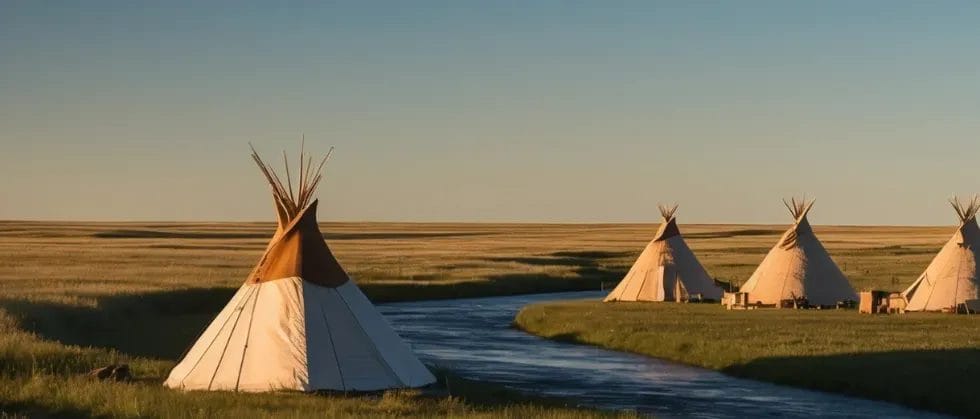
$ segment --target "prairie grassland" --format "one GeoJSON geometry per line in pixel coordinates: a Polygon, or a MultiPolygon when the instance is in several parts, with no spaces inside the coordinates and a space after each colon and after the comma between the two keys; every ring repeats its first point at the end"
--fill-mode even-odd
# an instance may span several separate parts
{"type": "MultiPolygon", "coordinates": [[[[401,223],[326,223],[322,228],[333,252],[358,283],[377,301],[595,288],[616,283],[655,232],[656,224],[549,225],[545,224],[423,224],[401,223]]],[[[84,304],[99,296],[187,288],[238,287],[261,254],[274,228],[271,223],[64,223],[0,222],[0,286],[7,297],[53,300],[84,304]]],[[[872,288],[898,290],[912,282],[952,233],[953,227],[816,227],[817,234],[857,289],[872,288]]],[[[683,225],[685,238],[710,273],[720,281],[744,282],[786,226],[734,225],[683,225]]]]}
{"type": "MultiPolygon", "coordinates": [[[[274,228],[270,223],[209,224],[131,223],[49,223],[1,222],[0,227],[0,357],[0,414],[35,416],[184,417],[385,417],[408,416],[500,417],[596,417],[609,413],[563,407],[564,401],[525,397],[491,384],[468,381],[440,371],[440,380],[452,379],[452,386],[423,391],[396,391],[357,397],[286,394],[182,393],[164,389],[159,384],[180,355],[243,280],[261,254],[274,228]],[[130,384],[101,383],[78,377],[84,371],[116,361],[128,362],[139,380],[130,384]]],[[[579,276],[574,267],[541,265],[518,268],[521,264],[506,257],[521,254],[524,239],[534,241],[535,230],[500,242],[494,238],[510,236],[508,227],[491,225],[472,228],[449,225],[350,224],[325,226],[328,240],[342,263],[375,301],[588,288],[596,287],[603,274],[579,276]]]]}
{"type": "Polygon", "coordinates": [[[766,310],[728,311],[717,304],[631,303],[606,303],[582,300],[536,304],[526,307],[516,316],[515,325],[528,332],[551,339],[588,344],[647,355],[717,370],[734,375],[778,383],[889,401],[920,408],[969,417],[980,417],[980,401],[974,396],[976,376],[980,373],[980,316],[921,313],[886,316],[861,315],[854,310],[766,310]]]}
{"type": "MultiPolygon", "coordinates": [[[[64,223],[0,222],[0,367],[0,411],[32,415],[197,417],[208,416],[324,415],[331,416],[591,416],[597,412],[570,410],[506,395],[487,401],[488,387],[480,383],[454,387],[460,399],[409,392],[389,392],[382,396],[355,398],[170,392],[159,387],[164,375],[202,327],[227,300],[231,290],[238,287],[261,254],[273,230],[272,223],[64,223]],[[102,384],[77,378],[78,373],[114,360],[130,362],[141,381],[131,384],[102,384]]],[[[374,301],[462,297],[599,288],[615,285],[656,230],[656,225],[433,224],[370,223],[329,223],[322,226],[334,254],[374,301]]],[[[900,289],[912,281],[951,233],[953,228],[817,227],[817,233],[857,288],[900,289]]],[[[686,225],[681,228],[709,272],[721,281],[743,282],[782,232],[783,226],[686,225]]]]}
{"type": "Polygon", "coordinates": [[[227,392],[182,392],[165,389],[160,385],[175,361],[135,357],[112,349],[83,347],[45,340],[20,329],[19,321],[0,311],[0,417],[114,417],[123,418],[146,417],[180,418],[343,417],[464,417],[485,418],[510,417],[589,418],[614,414],[562,407],[562,401],[537,399],[516,394],[501,387],[460,379],[444,372],[436,372],[441,381],[452,380],[451,392],[444,384],[441,390],[398,390],[358,396],[337,394],[311,395],[294,392],[247,394],[227,392]],[[98,382],[83,376],[85,371],[119,361],[128,362],[137,380],[128,383],[98,382]]]}

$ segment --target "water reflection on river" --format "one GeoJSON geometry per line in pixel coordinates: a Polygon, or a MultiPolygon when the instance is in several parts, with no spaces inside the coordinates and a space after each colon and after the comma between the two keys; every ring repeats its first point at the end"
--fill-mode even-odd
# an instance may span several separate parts
{"type": "Polygon", "coordinates": [[[544,340],[510,328],[514,315],[526,304],[551,300],[601,297],[596,291],[501,297],[399,303],[379,305],[382,312],[425,362],[447,368],[466,378],[497,382],[524,392],[573,398],[583,406],[611,409],[634,410],[663,417],[737,418],[746,417],[838,417],[861,418],[898,417],[942,417],[896,405],[735,378],[713,371],[640,356],[581,345],[544,340]]]}

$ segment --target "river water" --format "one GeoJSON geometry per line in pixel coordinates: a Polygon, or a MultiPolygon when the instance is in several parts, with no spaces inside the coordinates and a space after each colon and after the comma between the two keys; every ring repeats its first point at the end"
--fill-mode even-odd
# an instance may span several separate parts
{"type": "Polygon", "coordinates": [[[718,372],[648,357],[575,344],[545,340],[512,328],[511,323],[517,312],[526,304],[554,300],[588,298],[599,298],[604,294],[597,292],[575,292],[484,298],[410,302],[379,305],[379,309],[425,363],[454,370],[455,374],[475,380],[495,382],[526,393],[569,398],[577,401],[580,406],[614,410],[632,410],[661,417],[733,418],[754,417],[807,417],[866,418],[895,417],[943,417],[938,415],[891,404],[731,377],[718,372]]]}

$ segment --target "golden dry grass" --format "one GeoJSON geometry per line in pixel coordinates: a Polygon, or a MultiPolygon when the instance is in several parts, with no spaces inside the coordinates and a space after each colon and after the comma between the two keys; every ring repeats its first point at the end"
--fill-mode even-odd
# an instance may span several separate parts
{"type": "MultiPolygon", "coordinates": [[[[522,287],[547,289],[582,288],[616,283],[654,233],[657,225],[619,224],[585,225],[493,224],[330,223],[322,225],[335,256],[361,285],[381,291],[387,286],[426,288],[484,283],[516,292],[514,283],[527,282],[522,287]]],[[[0,285],[8,297],[85,301],[101,295],[203,287],[237,287],[257,260],[273,231],[272,223],[54,223],[0,222],[0,285]]],[[[817,234],[857,289],[874,288],[898,290],[912,282],[953,231],[953,227],[816,227],[817,234]]],[[[723,281],[744,282],[786,226],[734,225],[683,225],[685,238],[712,276],[723,281]]],[[[481,290],[491,294],[494,286],[481,290]]]]}
{"type": "MultiPolygon", "coordinates": [[[[146,300],[126,296],[149,293],[177,295],[184,290],[238,287],[261,254],[273,230],[273,223],[68,223],[0,222],[0,389],[0,413],[126,416],[210,416],[228,409],[251,416],[324,414],[364,416],[409,415],[438,416],[588,416],[594,413],[546,407],[481,407],[400,393],[380,399],[358,399],[240,395],[177,394],[158,386],[174,359],[146,359],[153,353],[129,354],[117,350],[157,345],[126,343],[127,336],[113,331],[85,332],[111,316],[97,315],[108,310],[137,317],[153,327],[179,328],[181,307],[166,307],[168,315],[153,312],[158,306],[137,310],[120,306],[146,300]],[[73,374],[116,358],[128,360],[147,381],[124,386],[81,382],[73,374]],[[47,328],[43,337],[94,345],[102,348],[84,349],[45,340],[24,330],[34,326],[47,328]],[[78,324],[66,320],[66,316],[80,317],[78,324]]],[[[321,226],[337,258],[374,301],[471,296],[613,287],[658,228],[655,224],[626,225],[328,223],[321,226]]],[[[901,289],[917,276],[952,232],[953,228],[817,227],[816,232],[857,288],[901,289]]],[[[786,226],[730,225],[683,225],[682,232],[710,273],[722,281],[744,282],[786,226]]],[[[177,299],[155,299],[157,306],[177,299]]],[[[198,322],[199,313],[186,317],[198,322]]]]}
{"type": "Polygon", "coordinates": [[[980,372],[980,316],[955,315],[935,313],[911,313],[904,315],[863,315],[854,310],[783,310],[771,309],[728,311],[718,304],[634,303],[604,303],[593,300],[536,303],[523,308],[514,321],[516,326],[535,335],[557,340],[581,343],[637,353],[717,370],[734,375],[777,383],[888,401],[940,412],[969,417],[980,417],[980,401],[972,397],[975,388],[969,385],[980,372]]]}

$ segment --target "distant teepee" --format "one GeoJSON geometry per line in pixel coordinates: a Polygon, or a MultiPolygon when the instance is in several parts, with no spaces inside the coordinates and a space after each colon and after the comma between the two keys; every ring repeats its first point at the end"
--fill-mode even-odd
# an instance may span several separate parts
{"type": "Polygon", "coordinates": [[[810,304],[829,305],[846,300],[856,301],[858,297],[846,278],[813,232],[806,217],[814,201],[798,200],[794,198],[789,202],[783,201],[795,219],[794,223],[782,236],[780,240],[771,250],[747,282],[739,290],[748,293],[748,301],[753,303],[758,302],[765,304],[779,304],[781,300],[805,297],[810,304]]]}
{"type": "Polygon", "coordinates": [[[954,198],[949,201],[956,212],[960,222],[958,229],[930,263],[923,274],[907,289],[903,293],[908,302],[906,309],[912,311],[932,311],[953,308],[967,300],[980,299],[980,278],[977,271],[977,262],[980,258],[980,229],[975,218],[980,207],[980,197],[975,196],[967,205],[954,198]]]}
{"type": "Polygon", "coordinates": [[[253,157],[272,187],[278,222],[276,231],[263,255],[245,282],[172,371],[163,385],[172,388],[194,390],[223,390],[257,392],[279,390],[313,391],[317,390],[366,391],[427,385],[436,380],[394,331],[338,263],[325,243],[316,218],[317,201],[314,194],[326,156],[315,170],[310,158],[301,152],[297,192],[293,192],[289,167],[286,162],[285,182],[253,151],[253,157]]]}
{"type": "Polygon", "coordinates": [[[686,243],[681,235],[676,222],[675,213],[678,205],[668,207],[661,205],[659,208],[664,220],[653,240],[649,243],[623,279],[603,301],[679,301],[695,294],[700,294],[702,298],[719,300],[724,292],[715,284],[686,243]]]}

